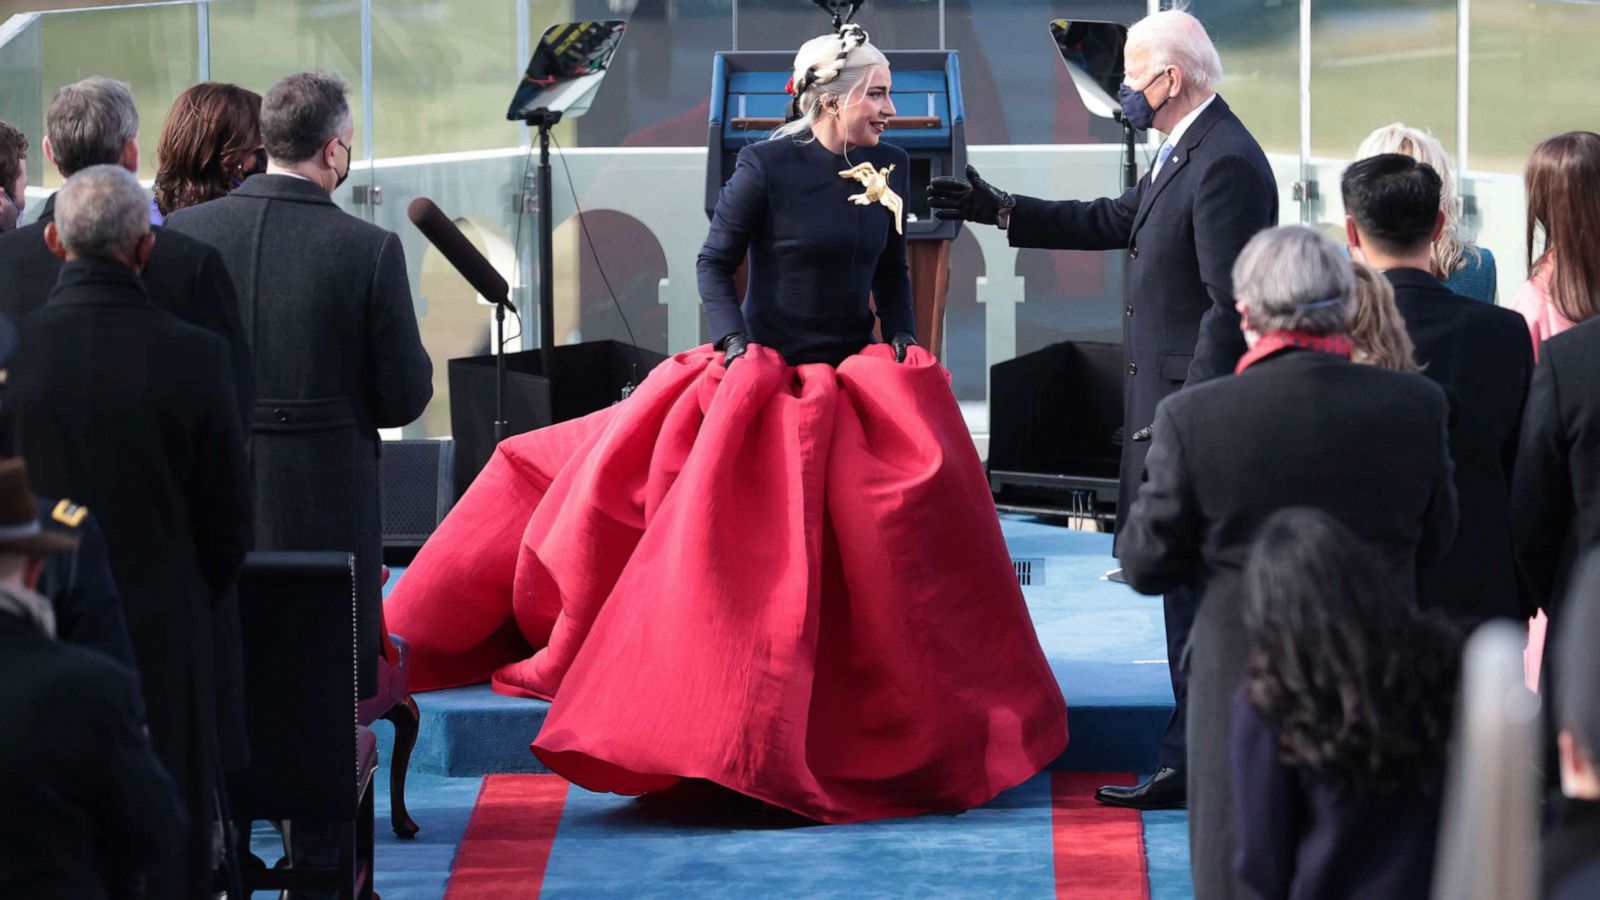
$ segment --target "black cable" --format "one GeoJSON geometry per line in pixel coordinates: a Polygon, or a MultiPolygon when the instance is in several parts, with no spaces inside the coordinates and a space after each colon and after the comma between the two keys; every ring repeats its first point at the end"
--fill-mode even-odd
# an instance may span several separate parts
{"type": "Polygon", "coordinates": [[[626,316],[605,272],[582,211],[575,188],[575,184],[565,159],[565,151],[552,131],[551,139],[556,144],[569,188],[579,224],[597,269],[628,335],[629,343],[635,351],[631,356],[631,372],[630,385],[624,388],[624,395],[631,392],[631,386],[637,383],[637,364],[639,347],[626,316]]]}

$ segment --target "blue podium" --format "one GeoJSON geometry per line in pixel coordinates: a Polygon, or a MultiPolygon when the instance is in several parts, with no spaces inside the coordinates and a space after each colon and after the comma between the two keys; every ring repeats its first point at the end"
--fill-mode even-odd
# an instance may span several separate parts
{"type": "MultiPolygon", "coordinates": [[[[952,50],[885,51],[893,74],[892,98],[896,111],[881,139],[905,150],[910,158],[909,195],[904,198],[909,262],[919,343],[938,354],[942,344],[945,301],[948,287],[950,242],[957,236],[961,223],[935,219],[927,206],[926,189],[931,178],[944,175],[960,176],[966,167],[966,145],[958,54],[952,50]]],[[[790,97],[784,89],[791,72],[792,53],[779,51],[729,51],[716,53],[713,60],[705,207],[708,217],[713,213],[721,187],[732,174],[740,149],[766,139],[784,120],[790,97]]]]}

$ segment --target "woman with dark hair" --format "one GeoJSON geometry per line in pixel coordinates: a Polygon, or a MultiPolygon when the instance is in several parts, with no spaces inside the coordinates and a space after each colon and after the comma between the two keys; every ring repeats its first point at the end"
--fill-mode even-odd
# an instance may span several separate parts
{"type": "Polygon", "coordinates": [[[1288,508],[1267,518],[1250,550],[1244,574],[1244,621],[1249,645],[1248,676],[1235,698],[1232,737],[1238,876],[1262,898],[1428,897],[1447,748],[1456,693],[1461,636],[1443,615],[1424,611],[1412,599],[1410,587],[1375,562],[1379,555],[1333,516],[1310,508],[1288,508]]]}
{"type": "Polygon", "coordinates": [[[223,196],[241,184],[246,177],[266,169],[266,157],[259,126],[262,96],[233,84],[208,81],[194,85],[178,96],[163,125],[157,149],[158,167],[153,194],[161,216],[223,196]]]}
{"type": "Polygon", "coordinates": [[[1547,139],[1535,147],[1525,169],[1527,216],[1526,238],[1529,278],[1511,304],[1528,320],[1536,356],[1544,340],[1600,313],[1600,244],[1594,237],[1600,233],[1600,133],[1575,131],[1547,139]]]}
{"type": "MultiPolygon", "coordinates": [[[[1527,219],[1526,232],[1528,279],[1512,300],[1512,307],[1523,315],[1529,325],[1536,361],[1546,340],[1600,314],[1600,212],[1600,133],[1576,131],[1551,137],[1534,147],[1525,169],[1527,219]]],[[[1529,688],[1538,689],[1547,620],[1542,612],[1530,622],[1530,637],[1525,661],[1529,688]]]]}

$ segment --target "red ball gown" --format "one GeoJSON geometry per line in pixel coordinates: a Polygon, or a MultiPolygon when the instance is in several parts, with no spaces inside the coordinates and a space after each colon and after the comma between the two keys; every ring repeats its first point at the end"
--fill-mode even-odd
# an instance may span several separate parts
{"type": "Polygon", "coordinates": [[[1065,703],[1037,640],[1003,539],[984,471],[942,367],[918,346],[899,364],[888,345],[870,343],[870,318],[865,338],[835,361],[792,365],[760,339],[730,368],[710,345],[682,353],[657,367],[630,397],[607,410],[506,440],[400,580],[386,606],[390,628],[410,642],[412,686],[419,691],[491,680],[495,691],[553,701],[532,751],[552,770],[590,790],[637,794],[665,789],[683,778],[704,779],[824,823],[972,808],[1036,774],[1061,753],[1067,742],[1065,703]]]}

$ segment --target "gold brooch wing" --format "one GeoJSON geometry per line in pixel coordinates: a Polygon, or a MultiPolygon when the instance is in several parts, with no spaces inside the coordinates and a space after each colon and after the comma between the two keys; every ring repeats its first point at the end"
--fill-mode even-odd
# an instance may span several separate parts
{"type": "Polygon", "coordinates": [[[897,234],[903,234],[903,199],[888,186],[888,176],[896,166],[892,165],[881,169],[875,168],[872,164],[864,162],[844,171],[838,172],[841,178],[857,181],[863,186],[863,192],[848,196],[848,200],[858,205],[881,204],[891,212],[897,234]]]}

